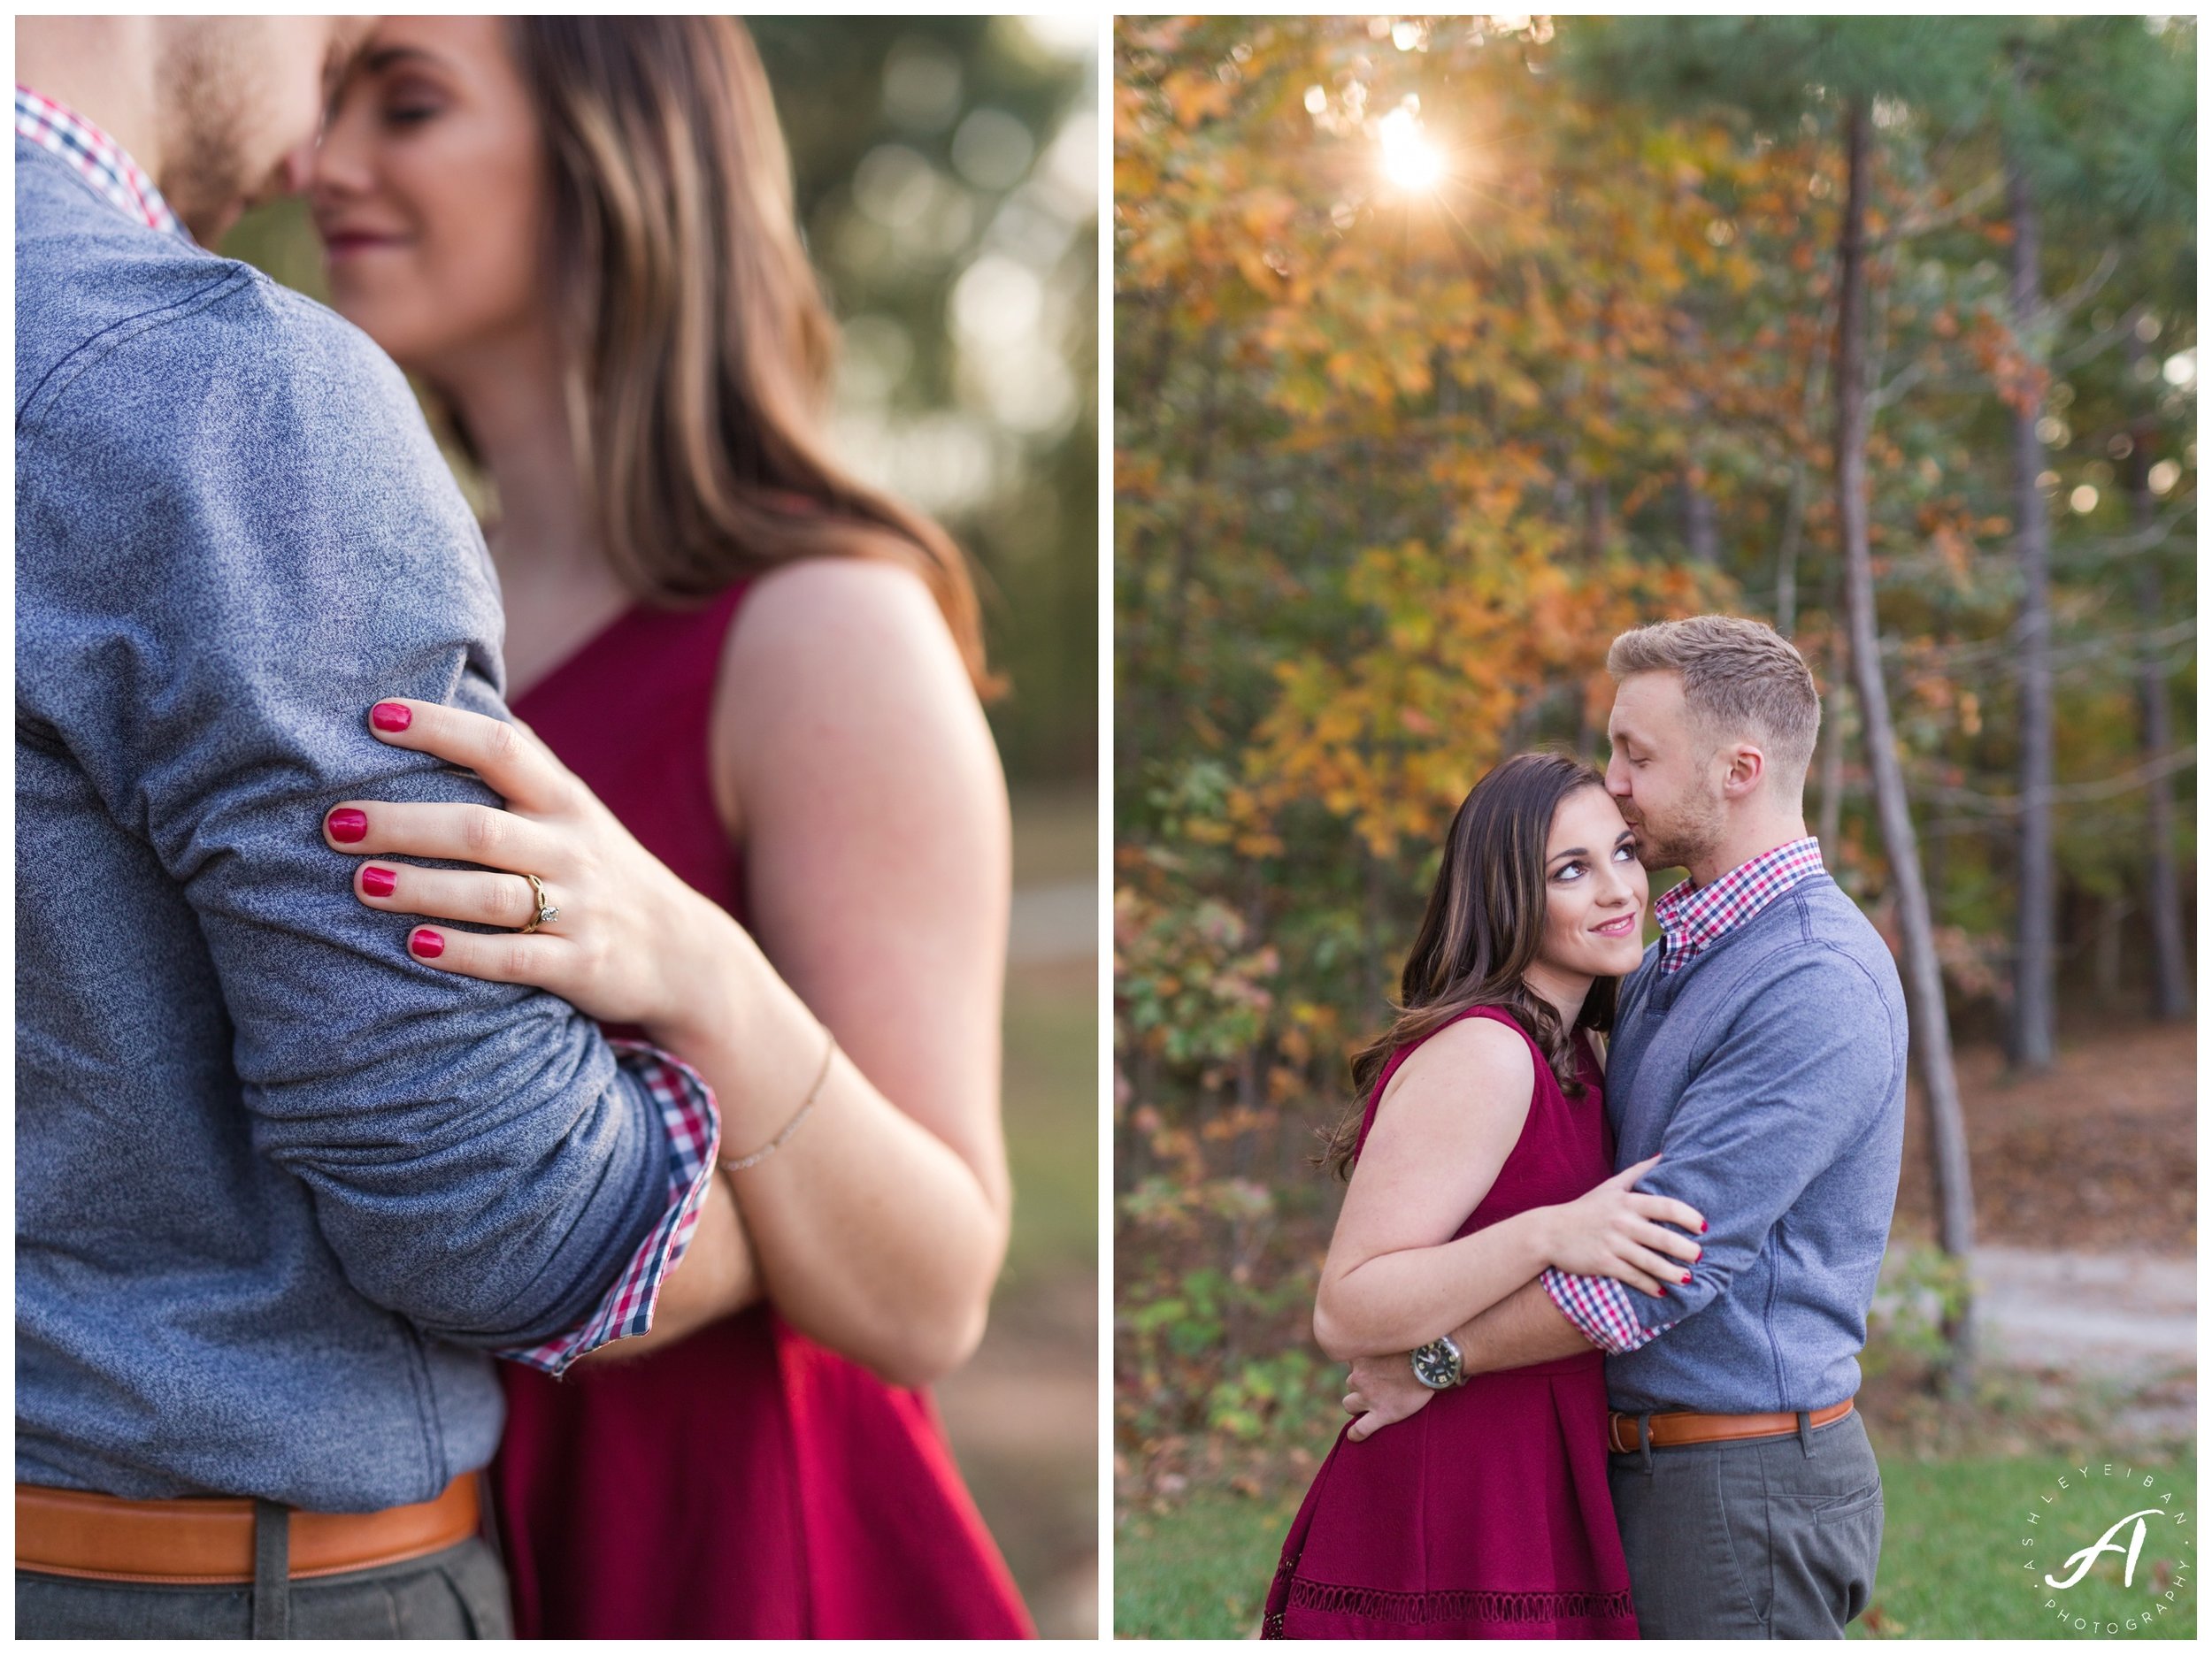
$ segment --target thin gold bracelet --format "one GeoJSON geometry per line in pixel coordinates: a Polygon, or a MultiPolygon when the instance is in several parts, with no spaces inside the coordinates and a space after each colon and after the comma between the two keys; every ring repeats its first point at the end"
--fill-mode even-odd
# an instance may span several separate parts
{"type": "Polygon", "coordinates": [[[825,1027],[827,1042],[819,1070],[804,1100],[783,1129],[763,1147],[740,1159],[721,1159],[718,1163],[723,1169],[736,1172],[749,1168],[770,1156],[791,1138],[815,1105],[826,1081],[837,1047],[834,1035],[825,1027]]]}

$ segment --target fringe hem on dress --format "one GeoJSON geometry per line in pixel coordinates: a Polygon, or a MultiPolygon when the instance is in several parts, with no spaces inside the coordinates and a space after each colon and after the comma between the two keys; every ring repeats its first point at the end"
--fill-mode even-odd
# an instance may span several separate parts
{"type": "Polygon", "coordinates": [[[1595,1621],[1625,1621],[1634,1613],[1629,1593],[1623,1591],[1512,1591],[1463,1590],[1406,1592],[1328,1584],[1294,1577],[1289,1581],[1286,1608],[1264,1616],[1262,1638],[1284,1639],[1286,1610],[1292,1608],[1402,1624],[1486,1623],[1512,1626],[1595,1621]]]}

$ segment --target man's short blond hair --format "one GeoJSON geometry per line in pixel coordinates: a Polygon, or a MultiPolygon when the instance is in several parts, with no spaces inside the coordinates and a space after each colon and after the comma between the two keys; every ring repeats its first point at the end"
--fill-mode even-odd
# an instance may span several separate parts
{"type": "Polygon", "coordinates": [[[1679,675],[1686,704],[1717,741],[1748,736],[1761,747],[1785,791],[1801,791],[1821,723],[1819,701],[1812,673],[1799,651],[1769,624],[1727,616],[1701,616],[1641,626],[1617,636],[1607,655],[1607,670],[1617,683],[1634,674],[1663,670],[1679,675]]]}

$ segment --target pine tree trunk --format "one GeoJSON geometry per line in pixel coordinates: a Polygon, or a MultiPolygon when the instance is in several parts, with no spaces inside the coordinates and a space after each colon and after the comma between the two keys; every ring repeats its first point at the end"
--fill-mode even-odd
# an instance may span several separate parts
{"type": "MultiPolygon", "coordinates": [[[[1866,450],[1870,413],[1865,384],[1867,105],[1856,96],[1847,104],[1845,125],[1847,178],[1839,259],[1839,312],[1836,349],[1836,476],[1844,562],[1845,600],[1861,724],[1865,739],[1869,771],[1903,938],[1912,1038],[1929,1110],[1940,1247],[1961,1260],[1971,1253],[1973,1212],[1965,1135],[1932,917],[1881,668],[1870,563],[1866,450]]],[[[1944,1329],[1951,1345],[1947,1380],[1955,1392],[1968,1383],[1973,1355],[1971,1299],[1944,1329]]]]}
{"type": "MultiPolygon", "coordinates": [[[[2182,901],[2174,849],[2174,807],[2171,776],[2155,773],[2148,784],[2147,811],[2149,849],[2147,913],[2153,933],[2154,1007],[2162,1020],[2185,1020],[2190,1015],[2192,995],[2183,929],[2182,901]]],[[[2172,739],[2169,689],[2162,665],[2147,653],[2140,667],[2144,758],[2154,765],[2170,751],[2172,739]]],[[[2147,417],[2135,422],[2129,460],[2129,486],[2134,526],[2147,537],[2154,522],[2157,506],[2149,482],[2156,427],[2147,417]]],[[[2134,573],[2138,610],[2147,632],[2154,629],[2162,617],[2162,594],[2156,555],[2147,549],[2136,553],[2134,573]]],[[[2132,326],[2127,332],[2131,383],[2138,383],[2134,365],[2147,355],[2132,326]]]]}
{"type": "MultiPolygon", "coordinates": [[[[2022,1070],[2046,1070],[2054,1063],[2054,962],[2056,894],[2052,839],[2053,719],[2050,642],[2048,513],[2036,479],[2044,469],[2045,451],[2036,427],[2041,412],[2040,398],[2012,408],[2016,539],[2024,595],[2016,635],[2020,705],[2019,823],[2012,1061],[2022,1070]]],[[[2032,349],[2040,326],[2039,225],[2031,179],[2016,155],[2007,154],[2006,180],[2012,233],[2010,302],[2014,334],[2023,349],[2032,349]]]]}

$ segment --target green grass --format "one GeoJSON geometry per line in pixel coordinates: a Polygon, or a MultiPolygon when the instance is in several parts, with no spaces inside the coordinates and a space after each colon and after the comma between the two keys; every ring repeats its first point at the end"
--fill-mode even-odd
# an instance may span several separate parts
{"type": "MultiPolygon", "coordinates": [[[[1878,1586],[1870,1612],[1847,1629],[1852,1637],[2089,1636],[2070,1625],[2072,1614],[2119,1622],[2122,1636],[2193,1638],[2196,1627],[2193,1549],[2195,1483],[2193,1458],[2152,1468],[2158,1480],[2149,1497],[2119,1482],[2126,1465],[2116,1458],[2108,1481],[2096,1461],[2085,1484],[2077,1464],[2041,1456],[2010,1460],[1968,1459],[1940,1462],[1884,1461],[1886,1520],[1878,1586]],[[2186,1524],[2150,1521],[2132,1591],[2121,1589],[2121,1559],[2108,1552],[2079,1585],[2063,1594],[2039,1586],[2042,1574],[2067,1574],[2063,1554],[2096,1540],[2108,1524],[2173,1489],[2172,1510],[2188,1512],[2186,1524]],[[2152,1583],[2179,1559],[2187,1566],[2170,1579],[2176,1603],[2131,1635],[2124,1623],[2156,1602],[2152,1583]],[[2063,1600],[2070,1613],[2066,1624],[2043,1606],[2047,1599],[2063,1600]],[[2021,1539],[2047,1533],[2063,1544],[2022,1548],[2021,1539]],[[2021,1564],[2032,1556],[2039,1566],[2032,1575],[2021,1564]]],[[[1116,1539],[1115,1628],[1117,1636],[1145,1638],[1244,1637],[1252,1635],[1300,1491],[1264,1500],[1208,1490],[1164,1513],[1134,1513],[1120,1522],[1116,1539]]]]}
{"type": "Polygon", "coordinates": [[[1115,1541],[1114,1633],[1119,1638],[1240,1638],[1254,1635],[1288,1527],[1303,1491],[1266,1501],[1213,1491],[1199,1493],[1166,1513],[1133,1515],[1118,1522],[1115,1541]]]}
{"type": "Polygon", "coordinates": [[[2155,1468],[2114,1456],[2108,1478],[2104,1459],[2072,1462],[2050,1457],[1883,1464],[1886,1517],[1882,1564],[1871,1613],[1848,1628],[1849,1636],[1892,1637],[2089,1636],[2070,1625],[2073,1616],[2119,1623],[2118,1635],[2193,1638],[2196,1628],[2194,1564],[2195,1467],[2192,1457],[2155,1468]],[[2067,1575],[2066,1554],[2096,1542],[2108,1525],[2134,1510],[2154,1506],[2166,1489],[2174,1491],[2170,1510],[2187,1515],[2185,1524],[2149,1519],[2131,1591],[2121,1587],[2123,1559],[2108,1552],[2075,1588],[2061,1592],[2041,1586],[2044,1575],[2067,1575]],[[2170,1581],[2176,1602],[2131,1635],[2125,1621],[2152,1609],[2160,1564],[2185,1566],[2170,1581]],[[2147,1496],[2139,1483],[2147,1468],[2157,1478],[2147,1496]],[[2064,1624],[2046,1601],[2062,1603],[2070,1613],[2064,1624]],[[2119,1481],[2131,1465],[2139,1483],[2131,1486],[2119,1481]]]}

